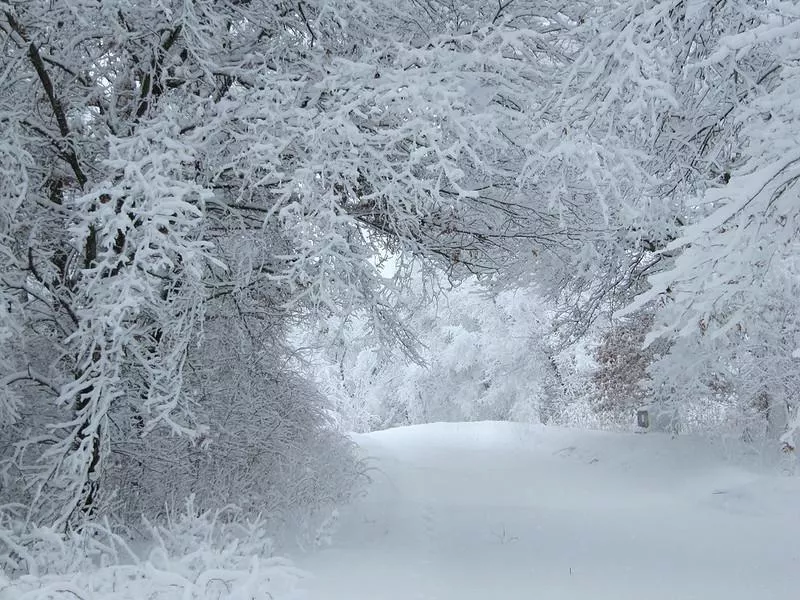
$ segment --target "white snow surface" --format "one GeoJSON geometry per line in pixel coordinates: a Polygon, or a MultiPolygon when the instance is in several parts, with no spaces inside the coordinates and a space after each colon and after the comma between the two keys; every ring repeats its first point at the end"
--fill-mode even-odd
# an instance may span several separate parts
{"type": "Polygon", "coordinates": [[[371,463],[372,483],[365,497],[341,512],[339,526],[330,546],[297,560],[313,577],[303,582],[302,600],[506,600],[515,599],[538,600],[782,600],[800,597],[800,479],[760,465],[758,459],[744,457],[742,447],[688,437],[591,432],[504,423],[458,423],[406,427],[354,437],[371,463]]]}

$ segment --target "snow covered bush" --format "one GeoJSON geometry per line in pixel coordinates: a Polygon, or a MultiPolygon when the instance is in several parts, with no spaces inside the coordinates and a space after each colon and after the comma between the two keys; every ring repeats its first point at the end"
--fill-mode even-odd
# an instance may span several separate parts
{"type": "Polygon", "coordinates": [[[651,313],[643,311],[624,320],[612,324],[604,334],[595,351],[597,367],[593,374],[593,380],[596,396],[593,403],[595,410],[618,420],[632,422],[637,408],[649,402],[651,392],[648,388],[648,370],[652,361],[666,349],[665,343],[653,344],[643,348],[645,338],[651,327],[653,318],[651,313]]]}
{"type": "Polygon", "coordinates": [[[144,556],[140,556],[142,543],[133,546],[101,523],[89,524],[80,532],[74,532],[67,537],[48,528],[30,528],[21,521],[11,520],[6,513],[0,523],[0,600],[64,600],[78,598],[102,598],[106,600],[171,600],[177,597],[191,600],[278,600],[291,597],[291,592],[303,574],[284,559],[275,557],[266,524],[258,519],[246,520],[232,508],[200,513],[190,501],[183,513],[174,515],[162,525],[145,524],[144,556]]]}

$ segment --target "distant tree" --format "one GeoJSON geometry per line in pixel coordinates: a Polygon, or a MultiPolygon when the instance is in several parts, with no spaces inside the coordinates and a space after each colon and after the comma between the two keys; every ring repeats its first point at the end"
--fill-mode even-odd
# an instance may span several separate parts
{"type": "Polygon", "coordinates": [[[397,352],[387,355],[374,340],[363,320],[346,323],[331,324],[330,331],[336,341],[324,342],[308,360],[321,385],[338,401],[338,413],[346,427],[362,431],[394,426],[440,421],[511,420],[533,422],[553,422],[564,401],[557,370],[550,356],[549,306],[529,290],[507,290],[494,294],[474,278],[441,294],[437,303],[418,307],[406,318],[406,325],[420,340],[419,360],[413,360],[397,352]]]}

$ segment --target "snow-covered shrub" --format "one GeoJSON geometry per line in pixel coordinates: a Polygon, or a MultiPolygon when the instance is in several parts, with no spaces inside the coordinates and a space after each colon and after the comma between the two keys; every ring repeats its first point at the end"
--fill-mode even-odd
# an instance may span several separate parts
{"type": "Polygon", "coordinates": [[[666,349],[666,344],[662,342],[645,347],[644,342],[653,320],[652,313],[643,311],[626,319],[615,322],[602,334],[600,342],[595,349],[596,367],[593,374],[593,396],[592,403],[594,410],[617,422],[632,421],[638,407],[649,402],[651,394],[647,387],[648,379],[648,368],[655,358],[666,349]]]}
{"type": "Polygon", "coordinates": [[[190,500],[182,513],[170,517],[162,526],[145,523],[145,536],[134,547],[101,523],[88,524],[80,531],[66,536],[47,528],[30,528],[6,514],[0,524],[0,600],[69,600],[95,598],[106,600],[262,600],[279,600],[290,597],[290,593],[303,574],[286,560],[275,556],[265,522],[258,519],[246,520],[233,508],[200,513],[190,500]]]}
{"type": "Polygon", "coordinates": [[[256,329],[259,323],[217,318],[206,323],[203,343],[211,347],[190,355],[186,377],[193,394],[193,415],[205,429],[199,441],[173,437],[158,430],[120,440],[112,450],[113,463],[107,471],[107,489],[122,490],[113,506],[129,523],[141,514],[158,515],[181,505],[186,497],[193,494],[195,507],[201,511],[213,510],[232,502],[247,514],[266,514],[276,531],[288,522],[297,523],[348,499],[359,484],[361,466],[355,457],[353,443],[333,425],[328,403],[312,383],[284,363],[286,350],[274,347],[268,331],[256,329]]]}

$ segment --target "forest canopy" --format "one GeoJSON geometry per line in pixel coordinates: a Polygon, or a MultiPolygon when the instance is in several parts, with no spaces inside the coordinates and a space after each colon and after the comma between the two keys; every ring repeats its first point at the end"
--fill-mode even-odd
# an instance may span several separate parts
{"type": "Polygon", "coordinates": [[[144,513],[154,518],[194,493],[201,508],[219,507],[230,493],[247,509],[275,512],[347,499],[361,471],[331,403],[331,392],[359,402],[359,427],[400,424],[428,418],[482,418],[622,422],[643,402],[704,424],[704,431],[768,436],[790,453],[796,447],[800,197],[800,8],[795,2],[750,0],[536,1],[344,0],[34,1],[0,3],[0,505],[32,522],[69,530],[101,516],[129,521],[144,513]],[[354,386],[379,381],[392,364],[407,364],[403,401],[374,386],[368,398],[354,386]],[[333,376],[304,370],[301,345],[313,345],[333,376]],[[447,324],[429,311],[453,287],[459,303],[447,324]],[[371,356],[342,355],[342,342],[376,350],[371,356]],[[458,399],[444,398],[442,380],[462,387],[458,399]]]}

